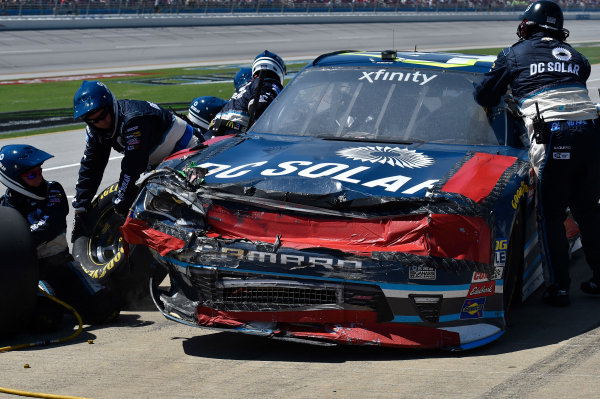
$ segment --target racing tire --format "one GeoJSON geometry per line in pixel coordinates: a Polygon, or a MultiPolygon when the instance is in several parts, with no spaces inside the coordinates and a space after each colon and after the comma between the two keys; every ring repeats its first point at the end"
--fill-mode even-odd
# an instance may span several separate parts
{"type": "Polygon", "coordinates": [[[39,275],[36,253],[29,226],[22,215],[16,210],[10,207],[0,206],[0,326],[0,337],[10,336],[22,330],[32,322],[37,300],[37,290],[39,275]]]}
{"type": "Polygon", "coordinates": [[[525,230],[525,222],[523,208],[521,203],[517,211],[514,224],[511,233],[508,244],[503,287],[503,303],[505,318],[508,322],[510,319],[510,310],[522,303],[522,282],[525,230]]]}
{"type": "Polygon", "coordinates": [[[92,279],[118,293],[122,308],[135,308],[138,303],[149,297],[148,282],[152,275],[154,281],[162,282],[167,272],[154,266],[151,259],[145,258],[148,263],[138,262],[131,264],[127,261],[120,229],[124,221],[120,216],[115,213],[112,201],[118,190],[118,182],[109,186],[92,201],[90,209],[86,214],[86,222],[90,232],[77,237],[73,244],[73,256],[85,273],[92,279]]]}

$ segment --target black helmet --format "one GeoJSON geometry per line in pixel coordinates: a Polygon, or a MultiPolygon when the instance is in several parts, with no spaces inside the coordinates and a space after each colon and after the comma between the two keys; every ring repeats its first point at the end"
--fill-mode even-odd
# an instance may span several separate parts
{"type": "Polygon", "coordinates": [[[527,8],[522,16],[522,21],[518,27],[517,34],[521,39],[526,39],[532,34],[538,31],[542,30],[549,33],[553,36],[563,40],[568,37],[569,31],[563,28],[563,24],[564,20],[563,13],[559,5],[552,1],[548,0],[541,0],[530,4],[527,8]]]}

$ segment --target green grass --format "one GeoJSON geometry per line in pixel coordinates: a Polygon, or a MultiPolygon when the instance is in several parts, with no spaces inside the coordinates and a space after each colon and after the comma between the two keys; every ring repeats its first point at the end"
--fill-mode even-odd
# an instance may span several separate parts
{"type": "MultiPolygon", "coordinates": [[[[596,42],[592,43],[583,43],[572,46],[580,52],[589,60],[590,64],[600,64],[600,43],[596,42]]],[[[452,52],[457,52],[459,53],[472,54],[491,55],[496,56],[503,48],[486,48],[484,49],[472,49],[452,50],[452,52]]]]}
{"type": "MultiPolygon", "coordinates": [[[[227,73],[218,69],[218,74],[213,70],[168,69],[167,70],[131,72],[142,74],[142,76],[128,77],[102,78],[117,98],[122,99],[132,99],[153,101],[157,103],[178,102],[189,102],[197,96],[210,95],[228,99],[233,91],[233,86],[230,82],[224,83],[169,85],[157,85],[133,83],[132,80],[147,79],[167,79],[174,76],[183,76],[198,77],[214,75],[232,78],[237,70],[232,70],[227,73]]],[[[82,81],[60,81],[39,83],[8,85],[3,85],[0,97],[0,112],[21,111],[25,110],[42,109],[71,108],[74,95],[82,81]]]]}

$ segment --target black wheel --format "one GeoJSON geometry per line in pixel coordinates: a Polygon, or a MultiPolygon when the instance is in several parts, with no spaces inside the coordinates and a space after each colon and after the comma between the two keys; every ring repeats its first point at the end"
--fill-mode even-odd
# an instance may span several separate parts
{"type": "Polygon", "coordinates": [[[36,297],[39,275],[36,253],[28,224],[22,215],[13,208],[0,206],[0,326],[0,336],[7,336],[19,331],[28,325],[32,319],[36,303],[36,297]]]}
{"type": "Polygon", "coordinates": [[[120,230],[123,220],[113,212],[112,200],[118,190],[118,184],[116,183],[108,187],[98,196],[94,200],[91,205],[91,209],[87,212],[87,224],[90,228],[90,233],[77,238],[73,244],[73,257],[77,260],[84,271],[93,279],[100,283],[105,284],[114,279],[115,275],[127,273],[127,268],[120,230]]]}
{"type": "Polygon", "coordinates": [[[505,319],[510,313],[510,309],[520,304],[522,300],[522,281],[523,263],[524,249],[525,227],[524,213],[522,210],[525,206],[519,206],[509,240],[508,244],[506,261],[503,288],[503,300],[505,319]]]}
{"type": "Polygon", "coordinates": [[[87,213],[87,222],[90,229],[90,233],[77,238],[73,245],[73,257],[77,260],[84,272],[93,279],[117,292],[124,307],[132,307],[149,296],[148,283],[151,275],[158,285],[166,275],[166,271],[155,266],[151,256],[145,256],[143,249],[131,248],[130,257],[143,260],[128,263],[125,254],[120,228],[124,220],[114,213],[112,201],[118,189],[119,184],[115,183],[106,188],[92,203],[91,209],[87,213]]]}

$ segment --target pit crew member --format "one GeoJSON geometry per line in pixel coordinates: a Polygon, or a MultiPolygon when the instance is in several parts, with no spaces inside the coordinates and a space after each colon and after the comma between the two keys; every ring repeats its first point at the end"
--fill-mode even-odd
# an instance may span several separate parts
{"type": "Polygon", "coordinates": [[[227,103],[211,122],[209,129],[209,133],[216,136],[227,134],[238,134],[246,131],[282,90],[286,69],[284,61],[275,53],[265,50],[256,56],[252,66],[252,78],[238,88],[227,103]]]}
{"type": "Polygon", "coordinates": [[[581,289],[588,294],[600,295],[600,207],[598,203],[600,185],[600,125],[595,107],[588,94],[586,84],[591,68],[587,59],[565,41],[569,33],[563,26],[564,17],[561,8],[552,1],[543,0],[531,3],[524,13],[517,31],[520,40],[499,53],[494,64],[481,83],[475,90],[475,97],[479,104],[485,107],[492,107],[497,105],[509,86],[527,127],[531,144],[529,155],[538,179],[537,202],[539,234],[544,256],[547,288],[542,298],[545,303],[555,306],[565,306],[570,303],[569,294],[570,285],[568,244],[563,223],[569,206],[581,232],[583,249],[587,261],[593,272],[592,279],[581,284],[581,289]]]}
{"type": "MultiPolygon", "coordinates": [[[[42,163],[54,156],[29,145],[16,144],[3,146],[0,150],[0,180],[7,188],[5,195],[0,198],[0,205],[12,207],[21,213],[29,224],[34,244],[36,248],[41,280],[40,286],[75,308],[81,315],[85,323],[92,324],[114,320],[119,314],[119,304],[108,289],[93,281],[84,273],[70,254],[66,238],[66,217],[69,211],[67,199],[62,185],[58,182],[45,180],[42,173],[42,163]]],[[[57,313],[48,300],[40,296],[36,313],[45,312],[35,316],[41,328],[55,326],[62,318],[62,309],[57,313]]]]}
{"type": "Polygon", "coordinates": [[[182,149],[194,147],[198,144],[198,140],[194,135],[194,128],[171,111],[166,110],[151,102],[132,100],[118,100],[104,83],[97,81],[83,81],[74,98],[74,120],[84,120],[87,124],[86,135],[86,147],[81,163],[75,197],[72,203],[75,210],[75,221],[71,240],[73,241],[86,230],[84,213],[88,209],[101,181],[112,148],[125,155],[121,164],[118,191],[113,201],[115,212],[121,216],[125,216],[137,193],[135,182],[146,169],[155,167],[167,156],[182,149]]]}

